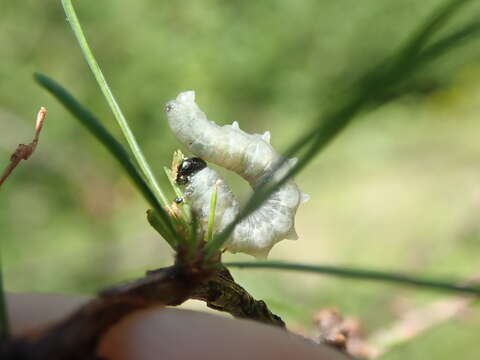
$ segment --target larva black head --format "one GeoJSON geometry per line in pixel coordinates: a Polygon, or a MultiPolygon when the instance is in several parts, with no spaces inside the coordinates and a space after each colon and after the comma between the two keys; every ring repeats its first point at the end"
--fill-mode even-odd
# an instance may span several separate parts
{"type": "Polygon", "coordinates": [[[203,159],[196,157],[192,158],[188,158],[184,159],[177,169],[177,175],[176,179],[177,184],[184,185],[188,183],[191,176],[208,166],[203,159]]]}

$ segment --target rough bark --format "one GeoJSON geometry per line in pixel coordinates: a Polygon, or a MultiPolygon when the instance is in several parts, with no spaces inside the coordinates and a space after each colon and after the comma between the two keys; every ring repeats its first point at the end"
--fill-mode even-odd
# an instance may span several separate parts
{"type": "Polygon", "coordinates": [[[235,317],[251,319],[284,328],[285,324],[279,317],[271,312],[263,301],[254,299],[246,290],[236,283],[227,269],[222,266],[213,270],[200,270],[176,264],[176,265],[148,272],[145,277],[105,289],[97,297],[80,308],[71,315],[34,338],[17,338],[0,343],[0,358],[10,360],[16,359],[33,360],[41,359],[62,360],[74,360],[97,359],[97,348],[102,338],[111,327],[133,312],[159,306],[176,306],[189,299],[196,299],[205,301],[209,307],[230,313],[235,317]]]}
{"type": "Polygon", "coordinates": [[[264,301],[254,299],[245,289],[235,282],[228,269],[222,266],[212,277],[198,285],[189,296],[193,299],[201,300],[206,302],[207,306],[213,309],[229,313],[233,316],[239,318],[245,318],[285,328],[285,324],[281,318],[271,312],[264,301]]]}

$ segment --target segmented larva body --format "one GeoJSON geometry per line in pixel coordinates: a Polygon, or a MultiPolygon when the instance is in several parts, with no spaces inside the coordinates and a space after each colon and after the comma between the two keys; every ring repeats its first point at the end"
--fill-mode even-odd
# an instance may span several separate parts
{"type": "MultiPolygon", "coordinates": [[[[192,153],[201,158],[235,172],[244,178],[254,189],[261,184],[279,180],[290,168],[295,160],[287,161],[280,169],[276,169],[281,158],[270,144],[270,134],[249,134],[241,130],[236,122],[231,125],[219,126],[208,119],[195,102],[195,94],[192,90],[178,94],[176,99],[167,103],[166,110],[169,125],[176,136],[192,153]]],[[[236,226],[226,246],[230,252],[242,252],[259,257],[266,257],[274,244],[284,239],[298,239],[294,227],[294,217],[300,203],[307,200],[308,196],[300,191],[293,181],[288,181],[256,210],[236,226]]],[[[239,203],[227,185],[213,169],[206,167],[190,177],[185,190],[185,195],[201,219],[207,219],[211,193],[216,183],[218,195],[216,214],[216,229],[221,232],[235,217],[239,211],[239,203]]]]}

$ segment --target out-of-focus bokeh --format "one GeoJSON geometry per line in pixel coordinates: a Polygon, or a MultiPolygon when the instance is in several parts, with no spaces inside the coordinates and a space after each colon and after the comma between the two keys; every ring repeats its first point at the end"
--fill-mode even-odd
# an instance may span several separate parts
{"type": "MultiPolygon", "coordinates": [[[[441,0],[238,1],[170,1],[88,0],[75,2],[86,35],[113,90],[162,185],[167,185],[162,169],[179,145],[167,127],[162,105],[183,90],[196,89],[198,102],[211,119],[221,124],[237,121],[248,132],[272,131],[272,144],[281,151],[311,126],[337,86],[342,85],[394,50],[441,0]]],[[[322,264],[337,264],[442,277],[467,278],[479,275],[480,235],[480,42],[458,48],[417,76],[416,91],[356,121],[296,178],[302,190],[311,195],[311,201],[299,209],[297,220],[298,241],[283,241],[272,250],[270,258],[322,264]]],[[[40,106],[48,107],[47,121],[36,153],[7,181],[0,194],[0,232],[7,288],[13,291],[61,292],[89,294],[110,283],[141,275],[145,270],[170,264],[172,252],[145,220],[146,204],[104,149],[31,78],[34,71],[42,72],[61,82],[83,103],[93,110],[116,135],[120,135],[109,109],[83,59],[58,1],[5,1],[0,12],[0,168],[4,167],[17,143],[30,141],[35,113],[40,106]]],[[[257,270],[233,271],[238,281],[257,297],[262,298],[295,329],[311,330],[313,313],[322,308],[335,306],[343,313],[359,317],[367,332],[385,328],[404,311],[447,296],[418,289],[302,274],[257,270]]],[[[475,307],[387,354],[384,359],[445,358],[478,359],[477,335],[480,328],[480,314],[475,307]]],[[[453,28],[480,10],[477,3],[461,12],[449,28],[453,28]]],[[[245,199],[248,187],[231,174],[227,178],[245,199]]],[[[226,255],[229,260],[249,259],[241,255],[226,255]]]]}

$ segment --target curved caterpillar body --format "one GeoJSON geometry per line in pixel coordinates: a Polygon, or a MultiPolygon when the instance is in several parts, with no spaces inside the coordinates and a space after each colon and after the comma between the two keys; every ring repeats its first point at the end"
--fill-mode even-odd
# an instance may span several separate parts
{"type": "MultiPolygon", "coordinates": [[[[269,143],[270,137],[269,131],[262,135],[256,134],[249,134],[241,130],[236,122],[231,125],[219,126],[208,119],[195,102],[195,95],[193,91],[187,91],[179,94],[177,98],[167,103],[166,110],[169,125],[176,136],[192,153],[201,158],[235,172],[247,180],[254,189],[261,184],[277,181],[289,170],[295,160],[288,160],[279,170],[277,165],[281,158],[269,143]]],[[[298,239],[294,227],[294,216],[300,203],[308,200],[308,196],[300,191],[293,181],[288,181],[256,210],[236,226],[226,246],[230,252],[242,252],[259,257],[266,257],[273,245],[284,239],[298,239]]],[[[198,160],[187,159],[179,166],[179,175],[186,179],[185,195],[201,219],[208,218],[211,192],[217,186],[216,230],[221,231],[235,218],[239,211],[239,203],[232,192],[218,174],[214,170],[202,165],[198,160]],[[196,166],[190,165],[196,161],[196,166]]]]}

